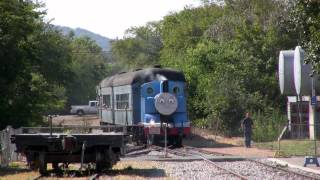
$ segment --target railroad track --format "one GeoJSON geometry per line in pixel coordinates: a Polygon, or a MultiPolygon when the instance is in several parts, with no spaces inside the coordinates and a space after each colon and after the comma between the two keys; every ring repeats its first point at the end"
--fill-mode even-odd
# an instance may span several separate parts
{"type": "Polygon", "coordinates": [[[236,172],[230,170],[218,165],[218,164],[207,158],[199,153],[194,152],[196,151],[191,152],[187,152],[187,149],[183,149],[184,152],[177,150],[168,149],[168,152],[171,153],[178,155],[189,156],[197,157],[200,158],[210,164],[217,168],[230,174],[241,179],[242,180],[247,180],[248,178],[236,172]]]}
{"type": "Polygon", "coordinates": [[[38,180],[42,178],[44,176],[41,175],[39,175],[31,179],[34,180],[38,180]]]}
{"type": "MultiPolygon", "coordinates": [[[[280,172],[280,175],[276,176],[275,175],[275,179],[279,178],[290,177],[287,179],[320,179],[319,177],[314,176],[298,172],[285,168],[273,165],[259,161],[254,159],[246,158],[242,161],[236,160],[238,161],[224,162],[217,162],[212,160],[212,156],[218,156],[216,155],[223,156],[219,153],[214,153],[207,151],[201,150],[197,148],[191,147],[181,147],[183,148],[171,149],[167,149],[169,154],[173,154],[178,156],[182,156],[188,159],[188,157],[196,158],[205,162],[210,166],[214,166],[217,171],[218,172],[237,179],[247,180],[248,179],[256,178],[255,173],[258,173],[257,177],[262,174],[268,175],[269,171],[272,174],[276,174],[280,172]],[[242,170],[241,168],[235,169],[239,164],[246,169],[253,169],[254,173],[247,172],[242,170]],[[269,168],[264,168],[263,166],[267,166],[269,168]]],[[[105,175],[104,170],[100,173],[95,173],[87,178],[91,180],[99,179],[99,177],[105,175]]],[[[146,150],[163,152],[165,148],[156,146],[152,146],[146,149],[146,150]]],[[[33,179],[41,179],[42,176],[39,176],[33,179]]],[[[274,176],[270,175],[269,179],[273,177],[274,176]]],[[[212,175],[216,176],[214,173],[212,175]]]]}
{"type": "Polygon", "coordinates": [[[100,177],[99,176],[103,175],[99,173],[96,173],[89,177],[89,180],[96,180],[100,177]]]}
{"type": "MultiPolygon", "coordinates": [[[[276,166],[266,163],[250,158],[245,158],[245,161],[249,161],[260,165],[269,167],[278,171],[282,171],[286,172],[290,174],[294,174],[298,176],[303,177],[303,179],[311,179],[320,180],[320,177],[317,177],[310,175],[298,172],[278,166],[276,166]]],[[[186,146],[183,148],[190,149],[193,151],[198,152],[198,153],[201,157],[201,153],[207,154],[218,155],[223,156],[228,154],[217,153],[213,153],[208,151],[202,150],[200,150],[196,148],[188,146],[186,146]]]]}
{"type": "Polygon", "coordinates": [[[285,168],[279,167],[281,166],[276,166],[266,163],[252,159],[248,159],[248,160],[256,163],[259,164],[270,167],[274,169],[280,170],[290,173],[296,174],[300,176],[302,176],[308,179],[311,179],[320,180],[320,177],[317,178],[317,177],[301,173],[296,172],[285,168]]]}
{"type": "MultiPolygon", "coordinates": [[[[186,156],[201,158],[204,162],[205,161],[219,169],[229,173],[241,179],[247,179],[251,176],[252,179],[253,174],[246,176],[246,173],[240,172],[237,170],[231,170],[232,168],[229,169],[223,162],[219,162],[217,163],[213,161],[206,157],[207,155],[222,156],[227,155],[225,154],[218,153],[214,153],[207,151],[201,150],[197,148],[191,147],[186,146],[186,147],[175,149],[168,149],[167,151],[171,154],[187,157],[186,156]]],[[[252,163],[258,164],[253,166],[260,167],[265,166],[269,168],[270,169],[274,169],[274,173],[278,172],[282,172],[286,173],[286,176],[294,177],[298,177],[300,179],[313,179],[317,180],[318,179],[320,180],[320,178],[315,175],[307,174],[300,172],[295,171],[285,168],[273,165],[266,163],[253,159],[248,158],[244,158],[243,161],[236,161],[230,162],[230,164],[235,163],[235,164],[239,163],[248,164],[252,165],[252,163]]],[[[261,168],[261,173],[267,173],[262,171],[265,168],[261,168]]],[[[159,146],[155,149],[159,150],[159,146]]],[[[260,169],[255,170],[260,172],[260,169]]],[[[162,150],[163,152],[163,147],[162,150]]]]}

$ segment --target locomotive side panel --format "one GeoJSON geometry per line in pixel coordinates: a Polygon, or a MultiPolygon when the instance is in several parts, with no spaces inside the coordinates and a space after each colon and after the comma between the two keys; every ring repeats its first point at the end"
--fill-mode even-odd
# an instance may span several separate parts
{"type": "Polygon", "coordinates": [[[153,82],[146,83],[141,86],[141,115],[142,121],[145,125],[146,124],[150,123],[151,120],[153,120],[153,123],[160,123],[160,118],[159,114],[155,108],[154,103],[154,97],[158,94],[160,93],[160,85],[159,81],[151,81],[153,82]]]}
{"type": "Polygon", "coordinates": [[[170,93],[175,95],[178,101],[178,107],[176,111],[172,116],[174,116],[172,118],[174,122],[174,127],[178,128],[179,131],[185,135],[189,134],[190,132],[190,124],[189,120],[187,116],[186,100],[185,91],[185,83],[183,82],[169,82],[169,91],[170,93]]]}
{"type": "Polygon", "coordinates": [[[141,96],[140,98],[140,85],[141,84],[137,83],[133,85],[132,86],[132,101],[133,109],[132,107],[133,119],[133,124],[137,125],[138,124],[142,123],[141,120],[141,115],[140,110],[141,112],[140,100],[141,96]]]}

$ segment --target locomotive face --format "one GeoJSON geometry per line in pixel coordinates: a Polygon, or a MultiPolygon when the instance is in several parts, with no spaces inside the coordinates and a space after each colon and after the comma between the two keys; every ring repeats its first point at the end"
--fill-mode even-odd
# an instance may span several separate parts
{"type": "Polygon", "coordinates": [[[159,94],[155,96],[155,107],[158,112],[163,115],[169,115],[173,114],[176,110],[178,106],[178,103],[177,98],[173,95],[169,93],[159,93],[159,94]]]}

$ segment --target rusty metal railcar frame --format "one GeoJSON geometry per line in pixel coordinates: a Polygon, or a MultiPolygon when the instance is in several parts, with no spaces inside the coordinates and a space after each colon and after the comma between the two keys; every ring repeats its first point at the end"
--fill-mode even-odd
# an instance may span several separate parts
{"type": "Polygon", "coordinates": [[[118,161],[125,150],[125,144],[128,140],[128,136],[123,133],[106,133],[103,132],[99,133],[75,133],[71,134],[61,133],[54,133],[18,134],[12,136],[11,141],[16,144],[17,152],[25,154],[29,165],[32,167],[37,164],[41,174],[47,174],[47,163],[52,163],[53,168],[57,168],[59,163],[69,164],[70,163],[81,163],[81,168],[83,163],[96,163],[96,170],[100,171],[104,169],[109,168],[118,161]]]}

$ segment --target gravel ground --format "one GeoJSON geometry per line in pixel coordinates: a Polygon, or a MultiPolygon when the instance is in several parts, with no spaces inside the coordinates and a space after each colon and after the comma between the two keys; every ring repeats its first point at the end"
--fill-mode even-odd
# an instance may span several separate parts
{"type": "MultiPolygon", "coordinates": [[[[144,161],[139,158],[141,157],[135,157],[126,159],[126,158],[117,164],[114,168],[118,173],[109,174],[101,177],[101,179],[171,179],[207,179],[211,180],[216,179],[240,179],[225,171],[221,170],[210,164],[204,161],[191,161],[185,162],[163,161],[144,161]]],[[[306,179],[306,178],[290,173],[280,170],[275,170],[274,168],[250,161],[233,161],[231,162],[215,162],[216,164],[227,169],[238,173],[246,177],[251,180],[269,179],[276,180],[288,180],[286,179],[293,180],[306,179]]],[[[146,160],[148,156],[150,157],[159,156],[163,156],[163,152],[156,151],[152,151],[142,155],[146,160]]],[[[260,160],[266,163],[268,161],[260,160]]],[[[176,155],[168,154],[171,156],[175,156],[176,155]]]]}
{"type": "Polygon", "coordinates": [[[232,171],[236,172],[244,176],[248,177],[248,179],[259,180],[263,179],[268,180],[268,179],[272,180],[276,179],[291,180],[289,179],[295,180],[302,179],[306,179],[306,178],[290,173],[280,170],[278,170],[278,171],[273,168],[267,166],[261,165],[261,164],[249,161],[235,161],[233,162],[217,162],[217,164],[232,171]]]}
{"type": "Polygon", "coordinates": [[[122,161],[115,166],[113,171],[107,175],[100,176],[100,179],[189,179],[197,179],[204,180],[202,179],[211,180],[221,180],[226,179],[230,180],[235,179],[240,179],[233,176],[228,173],[218,169],[207,163],[203,161],[181,162],[166,162],[144,161],[137,162],[135,161],[122,161]]]}
{"type": "Polygon", "coordinates": [[[160,168],[161,168],[165,169],[167,176],[177,179],[211,179],[209,180],[218,179],[240,179],[236,177],[213,166],[203,161],[194,161],[192,162],[168,162],[158,163],[160,168]]]}
{"type": "MultiPolygon", "coordinates": [[[[218,169],[212,165],[204,161],[178,162],[171,162],[149,161],[120,161],[114,168],[113,174],[107,173],[108,175],[101,176],[100,179],[197,179],[201,180],[204,179],[209,180],[220,179],[240,179],[222,170],[218,169]]],[[[270,179],[275,180],[291,180],[307,179],[300,176],[294,175],[287,172],[281,171],[277,171],[270,167],[265,166],[249,161],[236,161],[234,162],[216,162],[217,164],[230,170],[241,174],[251,180],[266,180],[270,179]]]]}
{"type": "Polygon", "coordinates": [[[319,180],[320,178],[320,176],[316,174],[304,171],[300,169],[296,168],[290,168],[286,166],[282,166],[278,164],[275,162],[265,159],[261,159],[258,161],[260,161],[267,164],[274,166],[279,166],[285,169],[289,169],[291,171],[307,175],[315,177],[319,176],[318,177],[319,180]]]}

